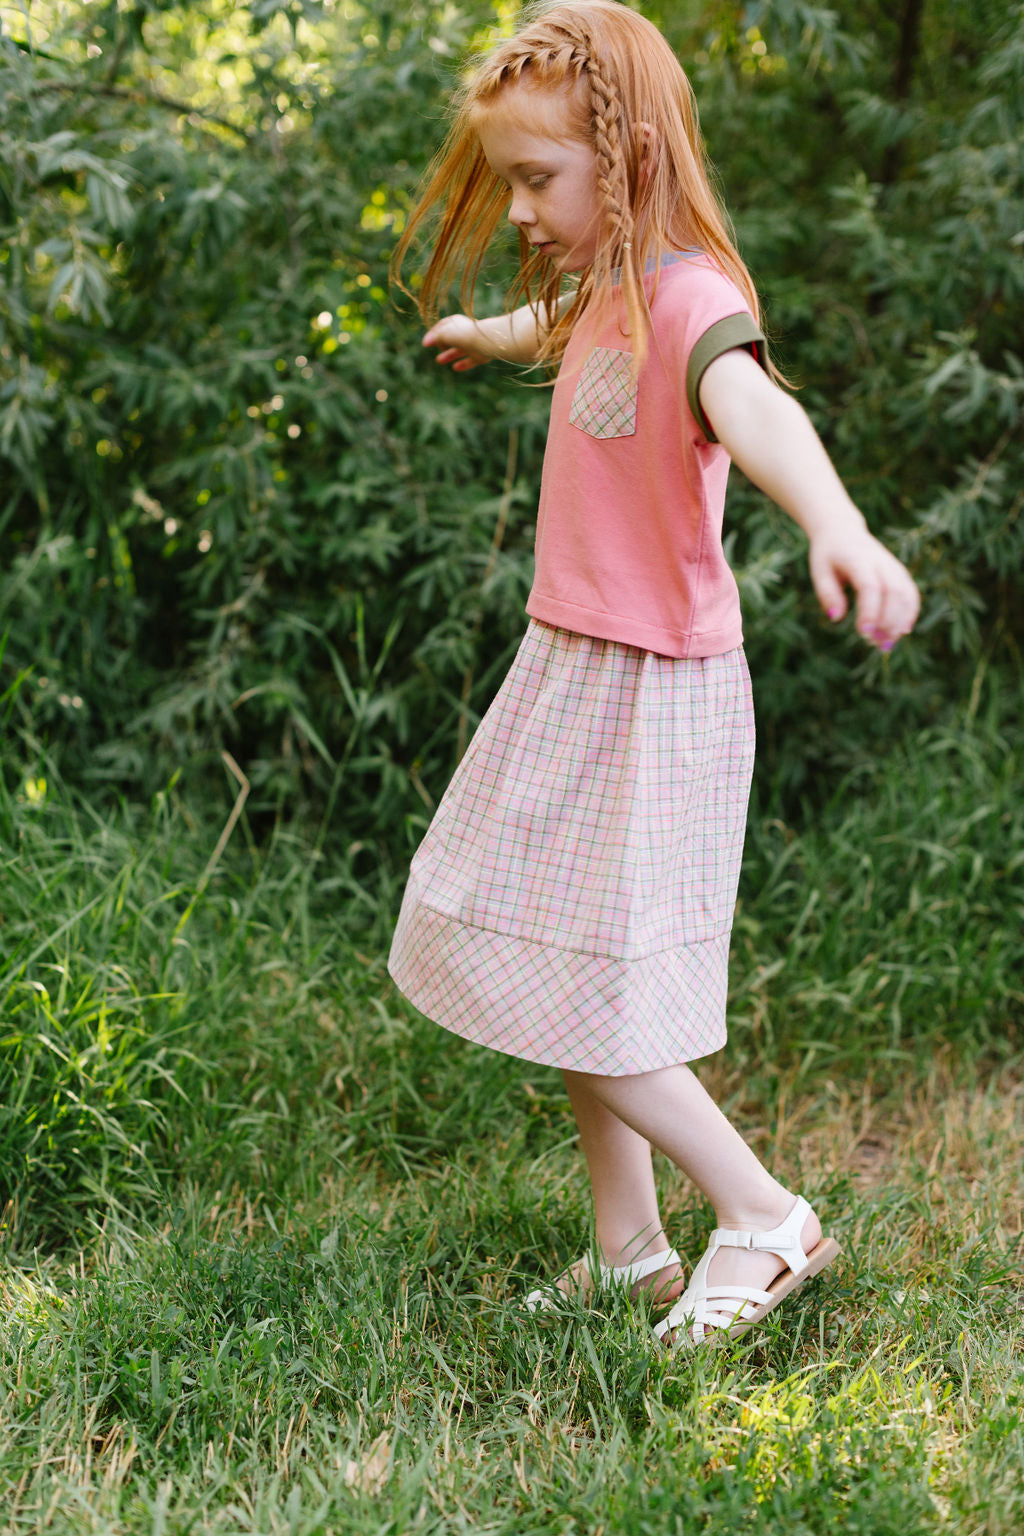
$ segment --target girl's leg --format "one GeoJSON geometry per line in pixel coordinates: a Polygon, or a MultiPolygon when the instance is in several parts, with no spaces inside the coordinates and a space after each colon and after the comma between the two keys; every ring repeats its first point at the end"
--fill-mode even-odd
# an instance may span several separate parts
{"type": "MultiPolygon", "coordinates": [[[[588,1167],[593,1194],[597,1242],[604,1263],[619,1267],[672,1247],[662,1227],[654,1181],[650,1143],[616,1115],[591,1090],[589,1077],[579,1073],[563,1072],[588,1167]]],[[[650,1277],[649,1283],[656,1286],[659,1300],[670,1301],[682,1291],[684,1283],[680,1269],[674,1265],[650,1277]]],[[[571,1271],[567,1279],[574,1280],[578,1277],[571,1271]]]]}
{"type": "MultiPolygon", "coordinates": [[[[585,1091],[634,1132],[669,1157],[698,1187],[714,1206],[719,1228],[770,1230],[782,1222],[792,1208],[796,1197],[770,1175],[687,1066],[678,1066],[622,1078],[568,1072],[564,1074],[575,1109],[575,1094],[585,1091]]],[[[721,1283],[766,1288],[780,1271],[779,1260],[769,1252],[727,1248],[716,1253],[708,1278],[721,1283]]],[[[801,1238],[806,1252],[822,1238],[820,1224],[812,1211],[805,1223],[801,1238]]]]}

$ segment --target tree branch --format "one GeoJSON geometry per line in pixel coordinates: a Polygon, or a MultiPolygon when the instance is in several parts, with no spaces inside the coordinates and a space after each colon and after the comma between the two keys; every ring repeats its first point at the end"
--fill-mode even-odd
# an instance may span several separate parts
{"type": "MultiPolygon", "coordinates": [[[[900,24],[899,47],[893,79],[892,92],[894,100],[901,104],[908,100],[920,46],[920,34],[924,0],[904,0],[900,24]]],[[[889,186],[897,179],[903,155],[903,143],[898,141],[889,145],[884,154],[881,175],[881,184],[889,186]]]]}
{"type": "Polygon", "coordinates": [[[163,109],[191,117],[198,117],[204,121],[232,132],[248,143],[251,137],[246,130],[227,120],[192,104],[165,96],[158,92],[104,84],[83,83],[68,81],[41,82],[32,88],[33,94],[62,90],[80,94],[103,96],[129,100],[139,104],[153,104],[163,109]]]}

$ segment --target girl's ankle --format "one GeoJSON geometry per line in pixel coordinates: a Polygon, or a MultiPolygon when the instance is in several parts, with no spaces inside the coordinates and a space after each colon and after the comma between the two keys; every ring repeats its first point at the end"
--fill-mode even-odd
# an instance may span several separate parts
{"type": "Polygon", "coordinates": [[[778,1195],[772,1195],[764,1199],[736,1205],[716,1213],[716,1224],[721,1230],[747,1230],[756,1232],[771,1231],[783,1223],[792,1211],[799,1197],[780,1186],[778,1195]]]}

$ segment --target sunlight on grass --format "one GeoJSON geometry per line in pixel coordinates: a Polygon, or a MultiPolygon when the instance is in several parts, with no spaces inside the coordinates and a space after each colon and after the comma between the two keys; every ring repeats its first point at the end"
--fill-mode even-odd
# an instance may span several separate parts
{"type": "Polygon", "coordinates": [[[925,1455],[938,1484],[946,1471],[945,1443],[954,1436],[954,1419],[949,1411],[950,1383],[934,1384],[920,1373],[921,1360],[902,1365],[892,1359],[882,1367],[865,1365],[833,1392],[828,1394],[828,1376],[842,1374],[841,1361],[805,1369],[796,1375],[755,1387],[748,1397],[712,1393],[703,1403],[707,1423],[706,1442],[714,1466],[742,1466],[758,1502],[769,1500],[778,1488],[818,1482],[826,1465],[833,1469],[854,1468],[876,1444],[873,1431],[883,1431],[893,1461],[925,1455]]]}

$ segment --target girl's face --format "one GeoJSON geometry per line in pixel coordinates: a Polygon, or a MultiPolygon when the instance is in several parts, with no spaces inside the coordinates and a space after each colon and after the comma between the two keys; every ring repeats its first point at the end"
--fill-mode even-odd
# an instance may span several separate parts
{"type": "Polygon", "coordinates": [[[511,190],[509,220],[563,272],[575,272],[593,263],[602,229],[602,207],[597,185],[597,160],[592,146],[571,135],[569,93],[518,85],[507,87],[481,117],[477,129],[485,158],[492,170],[511,190]]]}

